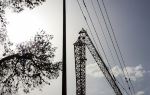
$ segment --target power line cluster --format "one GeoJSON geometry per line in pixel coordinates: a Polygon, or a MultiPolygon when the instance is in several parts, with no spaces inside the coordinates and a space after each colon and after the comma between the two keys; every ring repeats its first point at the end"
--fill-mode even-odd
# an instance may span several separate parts
{"type": "MultiPolygon", "coordinates": [[[[107,64],[112,76],[114,79],[118,84],[122,90],[124,90],[127,95],[135,95],[135,90],[130,78],[129,74],[127,70],[125,62],[117,41],[114,30],[111,23],[110,18],[107,11],[105,4],[106,3],[102,0],[96,0],[97,6],[98,6],[98,10],[97,11],[95,6],[96,6],[93,1],[94,0],[89,0],[91,4],[91,6],[87,6],[87,2],[84,0],[77,0],[77,2],[79,6],[85,21],[88,27],[89,31],[89,32],[98,52],[100,53],[100,51],[98,47],[99,44],[100,46],[107,64]],[[116,78],[112,71],[110,63],[112,63],[112,62],[109,62],[108,57],[104,48],[104,44],[103,46],[102,41],[98,35],[98,33],[94,23],[94,21],[92,17],[93,14],[90,14],[89,8],[94,9],[93,10],[96,16],[96,18],[100,27],[100,29],[104,38],[108,49],[110,53],[111,58],[113,59],[113,63],[113,64],[117,65],[116,62],[114,54],[113,56],[113,51],[111,50],[109,41],[106,34],[104,32],[106,31],[110,40],[111,43],[117,59],[120,65],[123,76],[118,76],[120,77],[120,81],[116,78]],[[106,30],[103,29],[102,22],[101,23],[100,18],[98,14],[99,13],[100,13],[102,17],[104,24],[106,28],[106,30]],[[95,33],[98,40],[97,42],[96,40],[93,33],[92,29],[93,27],[94,33],[95,33]],[[90,26],[91,23],[91,28],[90,26]],[[91,7],[92,5],[92,8],[91,7]]],[[[117,70],[119,71],[118,68],[117,70]]]]}

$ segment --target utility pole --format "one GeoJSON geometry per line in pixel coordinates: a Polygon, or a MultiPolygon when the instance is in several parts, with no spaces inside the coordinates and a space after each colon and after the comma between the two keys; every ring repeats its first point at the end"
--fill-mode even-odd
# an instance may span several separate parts
{"type": "Polygon", "coordinates": [[[62,68],[62,95],[67,95],[67,82],[66,69],[66,0],[63,0],[63,49],[62,56],[63,60],[62,58],[63,63],[62,68]]]}

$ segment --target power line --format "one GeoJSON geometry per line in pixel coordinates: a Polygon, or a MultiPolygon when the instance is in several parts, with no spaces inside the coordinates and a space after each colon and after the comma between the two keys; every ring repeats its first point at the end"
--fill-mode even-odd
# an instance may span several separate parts
{"type": "MultiPolygon", "coordinates": [[[[88,21],[87,21],[86,16],[84,14],[83,10],[82,10],[82,8],[79,2],[79,0],[77,0],[78,5],[79,5],[80,9],[81,10],[82,14],[83,15],[84,19],[86,21],[86,23],[90,31],[90,33],[95,44],[96,44],[96,47],[98,50],[99,52],[98,45],[96,43],[95,39],[94,39],[94,37],[88,23],[88,21]]],[[[96,30],[94,26],[94,30],[96,30]]],[[[105,56],[106,56],[105,52],[104,52],[105,56]]],[[[108,63],[108,59],[106,58],[108,63]]],[[[90,17],[90,20],[91,20],[91,17],[90,17]]],[[[93,22],[92,22],[92,25],[93,25],[93,22]]],[[[113,78],[114,78],[114,75],[113,75],[113,78]]],[[[103,49],[103,46],[102,49],[103,49]]],[[[97,32],[96,32],[97,33],[97,32]]],[[[101,44],[101,43],[100,44],[101,44]]],[[[102,45],[101,45],[102,46],[102,45]]],[[[104,51],[104,50],[103,50],[104,51]]],[[[110,66],[110,65],[109,66],[110,66]]]]}
{"type": "Polygon", "coordinates": [[[129,95],[130,95],[120,82],[117,80],[116,79],[117,82],[124,91],[129,95]]]}
{"type": "MultiPolygon", "coordinates": [[[[107,62],[109,66],[110,67],[111,67],[106,55],[102,45],[99,38],[94,25],[89,13],[89,12],[84,1],[84,0],[83,1],[83,2],[88,14],[92,24],[95,31],[98,39],[99,39],[99,42],[103,51],[104,54],[107,62]]],[[[118,82],[120,81],[116,80],[116,79],[113,73],[111,69],[109,70],[112,72],[111,75],[113,77],[113,81],[114,80],[118,82]]],[[[126,90],[123,88],[126,92],[128,94],[126,90]]],[[[122,86],[121,83],[120,85],[122,86]]]]}
{"type": "Polygon", "coordinates": [[[98,39],[99,43],[101,47],[106,60],[108,64],[110,70],[111,70],[110,67],[111,67],[105,52],[102,44],[97,32],[94,24],[89,12],[87,7],[85,1],[83,0],[83,3],[87,12],[92,25],[94,29],[94,33],[95,32],[98,39]]]}
{"type": "MultiPolygon", "coordinates": [[[[93,35],[90,28],[86,18],[83,11],[79,2],[79,0],[77,0],[77,2],[79,6],[83,16],[85,21],[86,21],[86,23],[90,31],[90,35],[91,34],[95,44],[96,44],[96,48],[98,48],[93,35]]],[[[98,52],[99,52],[99,51],[98,50],[98,52]]],[[[114,79],[114,76],[113,77],[114,79]]]]}
{"type": "MultiPolygon", "coordinates": [[[[102,3],[104,7],[104,9],[106,13],[106,15],[110,25],[114,38],[118,49],[122,60],[124,66],[126,67],[126,65],[122,54],[120,49],[115,35],[114,30],[111,23],[110,19],[107,12],[107,9],[106,9],[104,1],[102,0],[102,3]]],[[[126,70],[129,80],[129,81],[132,87],[133,91],[134,95],[135,93],[134,88],[130,79],[129,74],[126,68],[124,69],[126,70]]]]}
{"type": "MultiPolygon", "coordinates": [[[[98,15],[95,8],[92,0],[91,0],[92,3],[92,7],[93,7],[94,11],[98,20],[98,23],[99,23],[102,33],[105,39],[106,43],[112,58],[115,64],[115,61],[111,49],[110,49],[108,42],[99,19],[98,15]]],[[[121,82],[123,83],[123,80],[122,77],[120,76],[121,82]]],[[[115,80],[122,86],[121,83],[116,79],[115,80]]],[[[125,90],[125,88],[122,87],[125,90]]],[[[128,94],[127,91],[126,92],[128,94]]],[[[118,69],[117,70],[118,70],[118,69]]],[[[118,71],[119,72],[119,71],[118,71]]],[[[115,77],[114,77],[115,78],[115,77]]]]}
{"type": "MultiPolygon", "coordinates": [[[[98,22],[100,26],[100,28],[104,37],[108,48],[110,53],[115,65],[116,65],[115,62],[115,61],[114,57],[110,48],[106,37],[104,31],[102,27],[102,25],[99,18],[95,8],[92,0],[91,0],[93,9],[94,9],[94,11],[98,20],[98,22]]],[[[120,75],[121,82],[124,83],[122,77],[120,75]]],[[[118,70],[117,68],[118,72],[120,71],[118,70]]]]}
{"type": "MultiPolygon", "coordinates": [[[[91,33],[94,43],[96,44],[96,47],[97,47],[97,45],[94,39],[94,37],[93,35],[90,28],[87,20],[82,9],[81,6],[78,0],[77,1],[83,16],[90,31],[90,33],[91,33]]],[[[85,7],[87,11],[91,22],[93,27],[96,33],[97,34],[96,30],[85,3],[84,0],[83,1],[85,7]]],[[[103,46],[102,49],[104,51],[103,46]]],[[[102,46],[101,43],[100,44],[102,46]]],[[[106,55],[106,54],[103,54],[106,55]]],[[[99,38],[99,37],[98,38],[99,38]]],[[[104,52],[105,53],[105,52],[104,52]]]]}
{"type": "Polygon", "coordinates": [[[99,1],[97,0],[99,8],[103,18],[104,22],[106,26],[107,31],[109,35],[113,46],[116,54],[117,56],[117,58],[118,60],[122,71],[126,81],[125,81],[127,84],[128,88],[132,95],[132,92],[130,91],[130,87],[127,79],[125,73],[123,69],[123,65],[121,63],[119,56],[117,52],[117,50],[115,46],[114,42],[111,35],[107,24],[103,13],[102,10],[101,6],[99,1]]]}
{"type": "Polygon", "coordinates": [[[92,37],[92,41],[93,40],[95,44],[97,49],[98,49],[98,45],[97,45],[93,35],[91,31],[91,29],[86,18],[86,16],[85,16],[81,6],[79,2],[79,0],[76,0],[78,4],[82,14],[87,25],[89,29],[90,33],[92,37]]]}
{"type": "MultiPolygon", "coordinates": [[[[99,7],[101,13],[105,24],[107,29],[107,33],[108,32],[112,43],[116,54],[118,59],[121,66],[122,72],[123,70],[123,68],[119,59],[119,56],[116,49],[113,41],[108,28],[106,21],[101,8],[99,1],[97,0],[99,7]]],[[[125,73],[124,74],[125,76],[125,73]]]]}

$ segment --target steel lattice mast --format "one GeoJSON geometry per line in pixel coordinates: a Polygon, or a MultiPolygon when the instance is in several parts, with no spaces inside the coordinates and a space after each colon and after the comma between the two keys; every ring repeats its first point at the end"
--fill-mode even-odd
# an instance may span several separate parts
{"type": "Polygon", "coordinates": [[[74,43],[74,48],[75,62],[76,78],[76,95],[86,95],[86,72],[85,68],[86,64],[86,57],[85,59],[86,55],[85,56],[86,49],[86,45],[88,49],[92,55],[99,67],[103,73],[108,82],[113,89],[116,95],[123,95],[116,82],[114,78],[110,73],[102,58],[99,54],[91,40],[87,33],[83,28],[79,33],[81,35],[77,38],[79,39],[74,43]]]}
{"type": "MultiPolygon", "coordinates": [[[[80,36],[75,44],[74,42],[74,47],[75,59],[75,63],[76,77],[76,95],[86,95],[86,75],[85,71],[86,72],[85,68],[86,64],[85,66],[86,60],[85,56],[86,50],[86,46],[85,48],[86,45],[83,39],[82,41],[80,38],[80,36]]],[[[81,35],[82,35],[82,34],[80,31],[81,35]]]]}

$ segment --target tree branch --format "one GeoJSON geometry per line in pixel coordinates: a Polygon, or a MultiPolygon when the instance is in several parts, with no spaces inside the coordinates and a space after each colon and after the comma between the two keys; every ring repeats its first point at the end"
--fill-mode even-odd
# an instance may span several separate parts
{"type": "Polygon", "coordinates": [[[20,56],[17,52],[17,54],[15,54],[5,57],[0,60],[0,65],[3,61],[4,62],[8,60],[15,59],[13,58],[20,59],[31,59],[34,55],[32,53],[28,53],[21,55],[20,56]]]}

